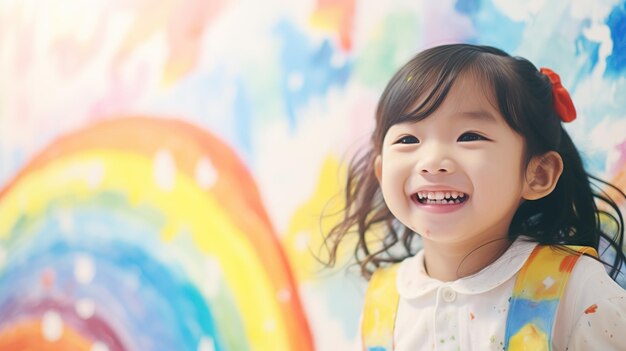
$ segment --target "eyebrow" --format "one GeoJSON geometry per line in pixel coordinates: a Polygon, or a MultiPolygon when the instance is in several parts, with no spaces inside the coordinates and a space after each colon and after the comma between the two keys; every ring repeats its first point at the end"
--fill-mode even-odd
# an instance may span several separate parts
{"type": "Polygon", "coordinates": [[[468,119],[487,122],[490,123],[497,123],[497,119],[493,116],[493,114],[487,111],[483,110],[479,110],[475,111],[463,111],[459,113],[458,112],[458,116],[468,119]]]}

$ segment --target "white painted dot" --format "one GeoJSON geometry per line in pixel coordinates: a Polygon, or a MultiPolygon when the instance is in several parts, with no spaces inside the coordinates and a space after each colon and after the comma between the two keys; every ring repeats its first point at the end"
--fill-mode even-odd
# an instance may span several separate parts
{"type": "Polygon", "coordinates": [[[198,184],[202,189],[206,190],[212,187],[216,183],[218,176],[217,172],[209,158],[203,157],[196,163],[195,174],[196,180],[198,184]]]}
{"type": "Polygon", "coordinates": [[[544,282],[542,282],[546,289],[548,289],[555,283],[554,279],[549,276],[542,281],[544,282]]]}
{"type": "Polygon", "coordinates": [[[77,281],[83,284],[89,284],[93,279],[95,275],[95,265],[91,256],[85,255],[79,255],[75,258],[74,267],[74,274],[77,281]]]}
{"type": "Polygon", "coordinates": [[[57,341],[60,339],[63,333],[63,322],[59,314],[55,311],[48,311],[43,315],[42,322],[42,334],[45,340],[52,342],[57,341]]]}
{"type": "Polygon", "coordinates": [[[276,324],[275,320],[271,319],[268,319],[264,321],[263,327],[266,332],[272,332],[276,330],[276,324]]]}
{"type": "Polygon", "coordinates": [[[291,292],[287,289],[282,289],[278,291],[277,297],[280,302],[287,302],[291,300],[291,292]]]}
{"type": "Polygon", "coordinates": [[[90,351],[109,351],[109,350],[108,346],[104,343],[99,341],[93,343],[90,349],[90,351]]]}
{"type": "Polygon", "coordinates": [[[308,250],[310,238],[310,235],[308,231],[303,231],[298,233],[297,233],[294,239],[294,241],[295,249],[300,252],[303,252],[308,250]]]}
{"type": "Polygon", "coordinates": [[[70,235],[74,233],[74,219],[72,214],[70,210],[66,209],[62,209],[57,212],[57,219],[59,223],[60,228],[63,234],[68,235],[70,235]]]}
{"type": "Polygon", "coordinates": [[[219,263],[216,258],[212,257],[207,257],[204,264],[205,270],[204,276],[205,278],[205,290],[207,294],[210,298],[216,298],[219,293],[220,286],[222,278],[222,272],[221,267],[219,263]]]}
{"type": "Polygon", "coordinates": [[[93,300],[86,298],[82,298],[84,299],[79,299],[75,304],[75,310],[78,315],[82,318],[84,319],[88,319],[92,317],[95,313],[95,304],[93,300]]]}
{"type": "Polygon", "coordinates": [[[166,191],[170,191],[174,188],[175,182],[176,172],[176,168],[174,160],[172,155],[169,150],[161,149],[155,154],[154,161],[154,178],[157,186],[166,191]]]}
{"type": "Polygon", "coordinates": [[[304,81],[302,74],[293,72],[289,75],[288,80],[288,88],[292,91],[298,91],[302,88],[304,81]]]}
{"type": "Polygon", "coordinates": [[[215,349],[215,344],[213,339],[209,336],[203,336],[200,341],[198,345],[198,351],[214,351],[215,349]]]}
{"type": "Polygon", "coordinates": [[[104,179],[105,172],[105,168],[103,162],[92,162],[85,166],[87,167],[84,170],[86,176],[86,180],[88,185],[91,189],[94,189],[101,185],[104,179]]]}

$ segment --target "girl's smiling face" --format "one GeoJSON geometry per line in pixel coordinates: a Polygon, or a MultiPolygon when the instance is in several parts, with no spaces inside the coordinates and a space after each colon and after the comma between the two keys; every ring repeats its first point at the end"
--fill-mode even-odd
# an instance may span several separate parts
{"type": "Polygon", "coordinates": [[[463,244],[473,247],[492,240],[506,237],[513,216],[524,197],[526,189],[524,173],[524,139],[510,128],[490,98],[482,81],[469,74],[462,74],[457,79],[444,101],[435,112],[425,119],[417,122],[403,122],[391,126],[384,138],[381,154],[377,157],[375,168],[386,204],[395,217],[406,226],[423,236],[424,243],[433,242],[463,244]]]}

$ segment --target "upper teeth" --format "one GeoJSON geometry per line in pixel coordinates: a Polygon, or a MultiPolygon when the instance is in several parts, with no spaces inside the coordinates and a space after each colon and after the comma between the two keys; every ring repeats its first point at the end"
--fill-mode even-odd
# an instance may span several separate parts
{"type": "Polygon", "coordinates": [[[422,199],[437,200],[462,198],[462,197],[466,196],[464,193],[455,191],[447,192],[440,191],[432,192],[421,191],[417,193],[419,198],[422,199]]]}

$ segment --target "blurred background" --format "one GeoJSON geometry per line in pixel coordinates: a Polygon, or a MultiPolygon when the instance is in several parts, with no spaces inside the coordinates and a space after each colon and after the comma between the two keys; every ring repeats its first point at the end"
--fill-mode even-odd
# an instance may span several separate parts
{"type": "Polygon", "coordinates": [[[354,346],[365,284],[351,260],[351,249],[342,250],[338,267],[324,270],[315,257],[324,258],[321,235],[336,221],[347,160],[369,140],[377,100],[392,73],[419,51],[437,44],[463,42],[493,45],[559,72],[577,107],[580,118],[566,126],[582,151],[588,170],[626,189],[626,2],[622,0],[441,0],[437,1],[277,0],[253,1],[245,0],[0,0],[0,350],[80,350],[103,351],[134,350],[348,350],[354,346]]]}

